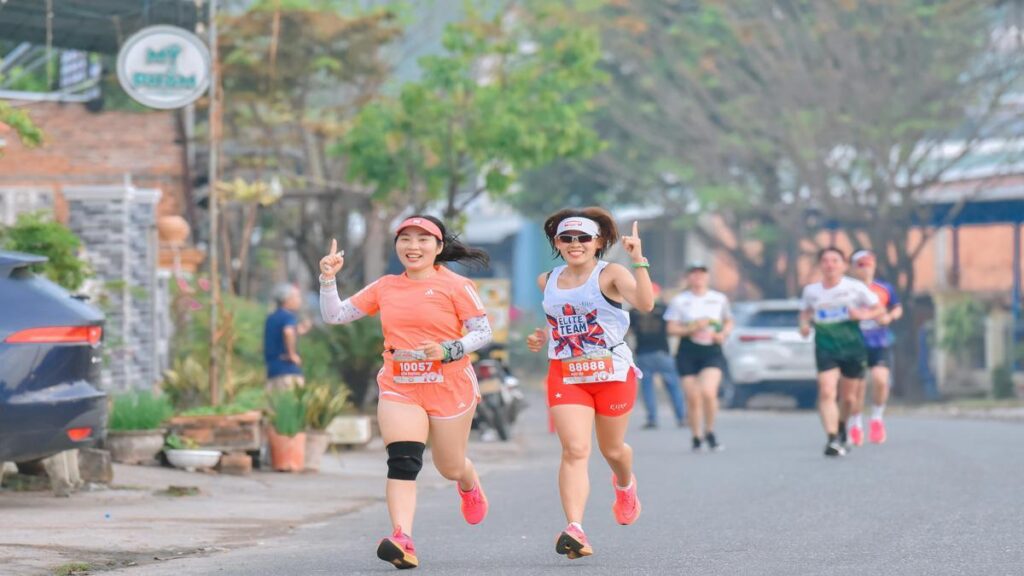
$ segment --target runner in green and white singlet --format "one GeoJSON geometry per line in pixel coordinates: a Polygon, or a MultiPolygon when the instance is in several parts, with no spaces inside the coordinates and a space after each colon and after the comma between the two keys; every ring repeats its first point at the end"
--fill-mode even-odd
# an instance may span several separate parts
{"type": "Polygon", "coordinates": [[[867,355],[867,349],[859,326],[859,321],[875,319],[885,312],[877,296],[864,283],[844,275],[847,269],[845,254],[839,248],[831,247],[819,252],[818,261],[823,281],[806,286],[803,292],[803,308],[800,321],[801,335],[808,336],[813,322],[815,333],[815,356],[818,372],[819,410],[828,441],[825,451],[825,456],[843,456],[846,451],[840,436],[840,412],[836,397],[855,389],[858,381],[864,377],[867,355]]]}

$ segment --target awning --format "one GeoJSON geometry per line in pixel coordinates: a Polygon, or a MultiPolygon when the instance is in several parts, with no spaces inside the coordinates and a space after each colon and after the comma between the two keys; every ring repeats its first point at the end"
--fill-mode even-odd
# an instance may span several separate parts
{"type": "MultiPolygon", "coordinates": [[[[205,17],[197,8],[195,0],[52,0],[52,43],[53,47],[116,55],[122,42],[138,30],[149,25],[166,24],[194,30],[196,23],[205,17]]],[[[7,0],[0,3],[0,38],[39,45],[47,45],[47,0],[7,0]]],[[[202,3],[205,12],[208,1],[202,3]]]]}

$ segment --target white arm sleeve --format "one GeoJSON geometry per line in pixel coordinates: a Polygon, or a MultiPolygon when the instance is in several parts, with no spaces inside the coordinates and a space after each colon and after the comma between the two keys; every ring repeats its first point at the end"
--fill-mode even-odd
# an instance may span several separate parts
{"type": "Polygon", "coordinates": [[[476,317],[467,319],[464,323],[464,326],[469,332],[458,341],[462,343],[466,355],[482,348],[491,342],[493,338],[493,334],[486,315],[476,317]]]}
{"type": "Polygon", "coordinates": [[[320,307],[322,316],[324,321],[329,324],[346,324],[367,316],[366,314],[357,308],[351,301],[351,299],[341,300],[336,287],[332,286],[330,287],[321,287],[320,294],[320,307]]]}

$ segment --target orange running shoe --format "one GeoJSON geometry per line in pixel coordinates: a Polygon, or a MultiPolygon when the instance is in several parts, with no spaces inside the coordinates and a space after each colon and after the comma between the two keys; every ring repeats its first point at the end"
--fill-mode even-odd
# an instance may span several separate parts
{"type": "Polygon", "coordinates": [[[396,526],[393,535],[382,540],[378,547],[377,554],[379,558],[394,565],[397,569],[405,569],[416,568],[418,565],[418,560],[415,554],[415,548],[411,537],[403,533],[400,526],[396,526]]]}
{"type": "Polygon", "coordinates": [[[871,419],[869,425],[869,439],[871,443],[880,444],[885,442],[887,437],[886,430],[883,420],[879,419],[871,419]]]}
{"type": "Polygon", "coordinates": [[[571,524],[559,535],[556,541],[556,553],[565,555],[570,559],[576,559],[593,554],[593,550],[588,541],[586,536],[582,530],[571,524]]]}
{"type": "Polygon", "coordinates": [[[637,495],[637,482],[635,476],[632,476],[629,489],[625,489],[620,488],[617,480],[613,473],[612,479],[615,495],[615,501],[612,507],[613,513],[617,522],[622,525],[629,525],[635,522],[639,516],[641,511],[641,505],[637,495]]]}
{"type": "Polygon", "coordinates": [[[864,436],[863,429],[858,426],[852,426],[849,431],[849,438],[853,445],[858,447],[863,445],[864,440],[864,436]]]}
{"type": "Polygon", "coordinates": [[[461,513],[468,524],[475,525],[483,521],[487,514],[489,506],[487,498],[483,491],[478,479],[473,489],[465,493],[456,483],[457,490],[461,499],[461,513]]]}

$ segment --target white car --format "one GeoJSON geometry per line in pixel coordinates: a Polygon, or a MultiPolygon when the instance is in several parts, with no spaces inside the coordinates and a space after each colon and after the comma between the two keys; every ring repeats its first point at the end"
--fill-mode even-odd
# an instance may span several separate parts
{"type": "Polygon", "coordinates": [[[731,384],[730,407],[744,407],[749,399],[758,394],[768,393],[791,395],[801,408],[813,408],[817,398],[817,374],[814,355],[813,334],[806,339],[799,334],[799,317],[801,305],[800,300],[764,300],[749,302],[742,302],[734,304],[735,328],[722,349],[728,361],[731,384]]]}

